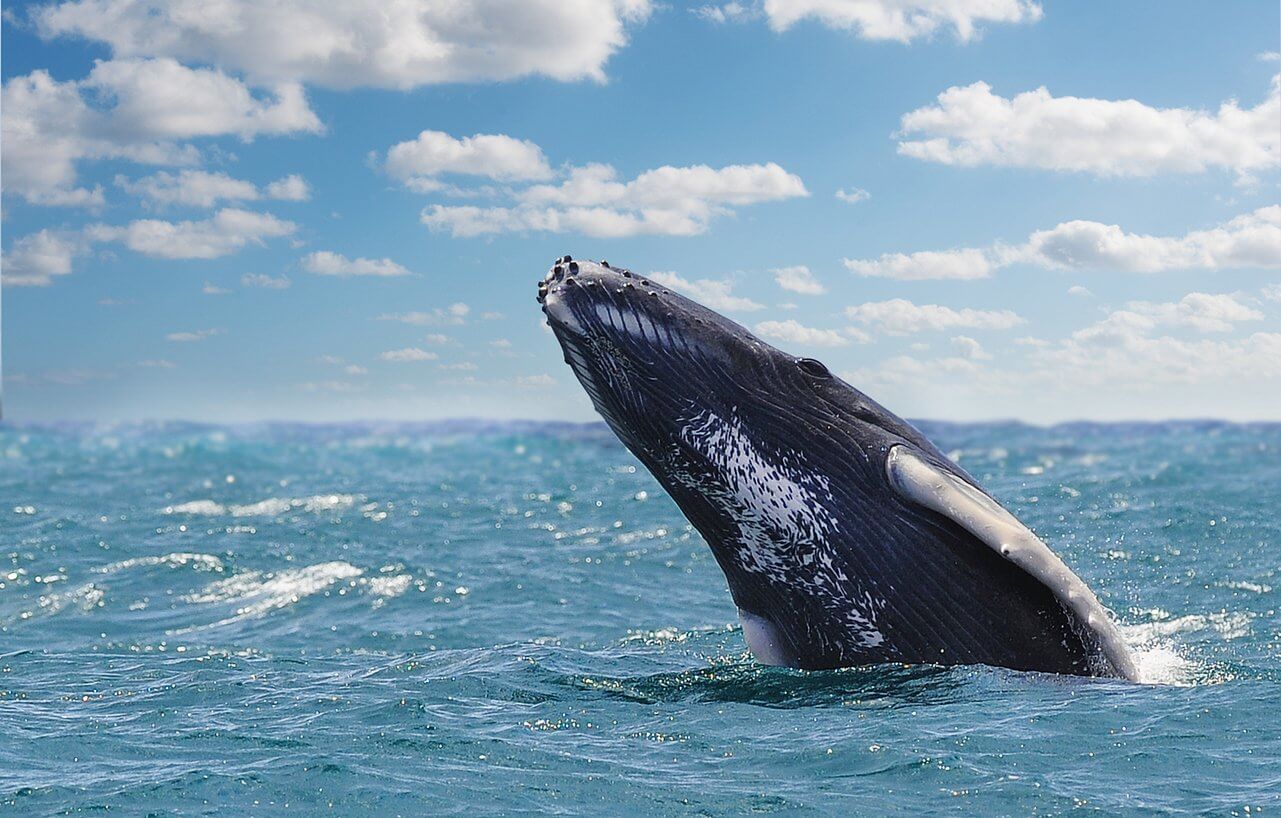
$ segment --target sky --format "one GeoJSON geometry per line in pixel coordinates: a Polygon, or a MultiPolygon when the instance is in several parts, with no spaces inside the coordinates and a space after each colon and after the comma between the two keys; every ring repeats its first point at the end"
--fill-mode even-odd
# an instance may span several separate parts
{"type": "Polygon", "coordinates": [[[1003,0],[772,0],[704,5],[625,0],[359,0],[324,5],[298,0],[74,0],[4,6],[0,159],[3,187],[2,344],[4,416],[25,421],[171,419],[215,421],[494,418],[591,420],[594,416],[535,304],[536,283],[558,255],[610,260],[693,296],[789,352],[814,357],[900,415],[922,419],[1058,421],[1204,417],[1281,420],[1281,9],[1275,1],[1134,3],[1003,0]]]}

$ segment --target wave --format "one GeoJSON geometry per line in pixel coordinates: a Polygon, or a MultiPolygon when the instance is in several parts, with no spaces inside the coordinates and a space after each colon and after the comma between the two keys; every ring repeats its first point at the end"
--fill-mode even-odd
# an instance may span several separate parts
{"type": "Polygon", "coordinates": [[[375,598],[374,607],[380,607],[386,600],[402,595],[414,585],[414,576],[403,573],[382,573],[367,577],[365,570],[345,561],[336,560],[293,569],[271,572],[250,569],[211,583],[201,591],[184,595],[182,601],[196,605],[235,605],[233,615],[212,622],[171,630],[170,634],[177,635],[215,628],[250,619],[260,618],[342,584],[364,591],[375,598]]]}
{"type": "Polygon", "coordinates": [[[161,512],[167,515],[254,517],[266,517],[277,516],[297,510],[309,513],[324,513],[349,508],[363,498],[350,494],[325,494],[298,498],[268,498],[257,502],[245,504],[224,504],[208,499],[196,500],[164,507],[161,512]]]}

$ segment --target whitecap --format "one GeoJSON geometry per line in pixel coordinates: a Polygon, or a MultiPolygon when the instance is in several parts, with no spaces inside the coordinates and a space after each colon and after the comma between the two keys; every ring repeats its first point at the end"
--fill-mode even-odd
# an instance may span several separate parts
{"type": "Polygon", "coordinates": [[[212,583],[201,592],[186,595],[181,599],[192,604],[236,603],[237,607],[233,615],[205,626],[197,626],[177,630],[172,633],[185,633],[205,627],[216,627],[247,619],[262,617],[272,611],[287,607],[315,594],[325,591],[341,581],[363,576],[363,570],[344,561],[332,561],[299,568],[275,572],[245,571],[212,583]]]}
{"type": "Polygon", "coordinates": [[[224,568],[222,560],[214,555],[198,553],[175,552],[166,555],[131,558],[92,569],[96,573],[108,574],[137,567],[146,567],[162,565],[173,567],[183,567],[191,565],[198,570],[222,572],[224,568]]]}
{"type": "Polygon", "coordinates": [[[365,583],[372,594],[387,598],[394,598],[404,593],[412,583],[412,577],[407,574],[388,575],[368,578],[365,583]]]}
{"type": "Polygon", "coordinates": [[[240,517],[247,516],[275,516],[297,509],[310,513],[323,513],[348,508],[354,505],[359,498],[350,494],[326,494],[300,498],[270,498],[251,504],[230,506],[232,516],[240,517]]]}
{"type": "Polygon", "coordinates": [[[186,514],[208,516],[221,516],[229,514],[234,517],[266,517],[277,516],[296,510],[317,514],[349,508],[360,499],[357,495],[332,493],[295,498],[268,498],[252,503],[225,505],[208,499],[191,501],[165,507],[163,514],[186,514]]]}
{"type": "Polygon", "coordinates": [[[225,514],[227,509],[221,504],[208,499],[192,501],[165,507],[163,514],[184,514],[214,516],[225,514]]]}

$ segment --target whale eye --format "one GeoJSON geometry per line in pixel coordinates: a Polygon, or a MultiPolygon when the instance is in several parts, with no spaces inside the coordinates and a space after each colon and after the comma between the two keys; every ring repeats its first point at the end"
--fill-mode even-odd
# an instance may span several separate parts
{"type": "Polygon", "coordinates": [[[832,376],[826,366],[821,362],[817,360],[809,358],[802,358],[797,360],[798,367],[806,374],[812,377],[822,379],[827,379],[832,376]]]}

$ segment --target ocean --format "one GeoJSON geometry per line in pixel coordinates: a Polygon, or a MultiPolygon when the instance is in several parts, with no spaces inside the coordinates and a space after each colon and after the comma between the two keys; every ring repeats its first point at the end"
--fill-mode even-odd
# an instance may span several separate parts
{"type": "Polygon", "coordinates": [[[906,814],[1054,815],[1277,814],[1281,800],[1281,426],[1214,423],[1021,425],[921,423],[925,431],[1048,542],[1120,617],[1146,683],[1059,677],[984,667],[881,666],[813,673],[759,666],[747,653],[726,586],[709,550],[658,485],[602,424],[458,423],[216,426],[177,423],[0,426],[0,812],[18,815],[815,815],[906,814]]]}

